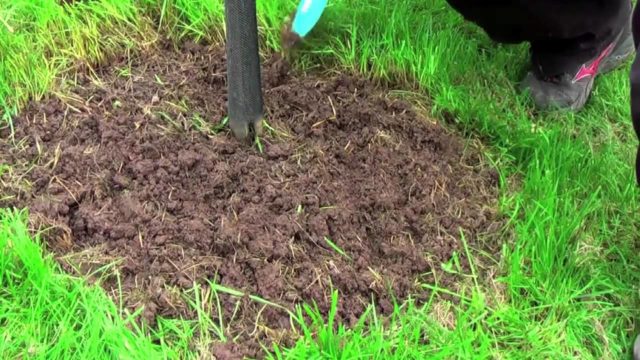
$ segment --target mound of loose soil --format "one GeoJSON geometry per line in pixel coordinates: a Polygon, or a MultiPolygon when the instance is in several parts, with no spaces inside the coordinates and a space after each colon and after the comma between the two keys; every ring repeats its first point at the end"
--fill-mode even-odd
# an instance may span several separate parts
{"type": "MultiPolygon", "coordinates": [[[[431,270],[460,250],[460,229],[471,243],[496,221],[493,212],[497,174],[480,166],[479,156],[463,151],[462,141],[421,117],[407,103],[389,98],[382,89],[362,79],[342,75],[328,78],[291,75],[286,63],[273,56],[263,68],[267,120],[276,131],[262,140],[263,150],[236,141],[227,130],[215,133],[226,112],[225,57],[221,48],[192,45],[177,51],[162,49],[98,69],[98,80],[82,74],[66,96],[31,104],[15,121],[15,144],[8,140],[8,129],[0,133],[0,159],[26,174],[5,173],[2,206],[28,207],[35,225],[53,227],[44,237],[48,247],[58,255],[81,254],[83,272],[118,259],[126,306],[133,310],[144,306],[144,318],[152,322],[157,317],[196,316],[175,293],[205,279],[293,308],[294,304],[316,301],[320,310],[328,313],[331,289],[339,290],[338,318],[349,323],[356,319],[373,297],[383,314],[392,310],[390,291],[399,298],[424,291],[414,288],[417,280],[431,280],[431,270]]],[[[290,325],[286,312],[245,299],[223,296],[222,309],[241,347],[233,352],[255,357],[259,350],[258,341],[276,340],[290,325]]],[[[116,290],[119,284],[111,279],[102,284],[108,290],[116,290]]]]}

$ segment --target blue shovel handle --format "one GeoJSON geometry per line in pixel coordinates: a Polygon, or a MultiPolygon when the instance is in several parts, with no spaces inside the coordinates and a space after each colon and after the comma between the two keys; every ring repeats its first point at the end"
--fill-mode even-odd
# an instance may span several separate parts
{"type": "Polygon", "coordinates": [[[301,0],[298,6],[292,25],[291,31],[295,33],[302,38],[306,36],[318,22],[327,4],[327,0],[301,0]]]}

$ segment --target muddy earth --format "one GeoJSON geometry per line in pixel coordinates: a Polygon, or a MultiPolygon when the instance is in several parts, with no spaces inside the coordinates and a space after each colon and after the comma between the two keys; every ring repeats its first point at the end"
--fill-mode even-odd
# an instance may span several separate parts
{"type": "MultiPolygon", "coordinates": [[[[495,230],[497,173],[482,166],[480,158],[459,139],[417,113],[408,103],[387,96],[389,90],[359,78],[345,76],[295,75],[277,55],[265,60],[263,75],[267,118],[269,127],[259,146],[237,142],[224,125],[226,108],[225,57],[222,49],[189,44],[177,51],[164,46],[130,59],[120,58],[90,74],[80,74],[62,95],[31,104],[14,120],[15,136],[11,141],[9,129],[0,130],[0,160],[15,171],[2,174],[0,206],[28,207],[33,228],[47,228],[42,239],[68,271],[88,273],[115,261],[127,309],[144,309],[142,319],[153,325],[158,317],[197,317],[179,294],[207,280],[294,309],[295,304],[316,302],[322,313],[328,313],[332,288],[339,292],[338,319],[352,325],[372,299],[382,314],[391,312],[393,299],[415,295],[419,299],[427,294],[418,285],[420,281],[434,282],[434,271],[461,249],[460,230],[472,245],[481,234],[495,230]]],[[[287,312],[241,297],[220,294],[222,311],[236,344],[211,349],[221,357],[260,357],[260,342],[282,341],[286,346],[296,339],[287,312]]],[[[112,295],[119,285],[112,270],[100,283],[112,295]]],[[[440,273],[437,281],[445,286],[453,281],[440,273]]]]}

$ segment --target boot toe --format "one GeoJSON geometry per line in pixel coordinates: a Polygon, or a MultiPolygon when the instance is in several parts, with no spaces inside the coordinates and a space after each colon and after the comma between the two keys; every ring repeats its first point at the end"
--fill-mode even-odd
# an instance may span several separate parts
{"type": "Polygon", "coordinates": [[[574,83],[565,75],[560,81],[556,82],[545,81],[540,79],[530,71],[521,83],[521,90],[529,92],[534,101],[536,107],[542,110],[567,110],[578,111],[584,107],[591,91],[593,82],[591,79],[585,79],[574,83]]]}

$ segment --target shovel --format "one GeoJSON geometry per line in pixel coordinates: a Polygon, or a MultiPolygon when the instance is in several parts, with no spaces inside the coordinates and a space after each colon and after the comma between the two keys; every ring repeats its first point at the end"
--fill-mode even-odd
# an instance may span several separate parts
{"type": "Polygon", "coordinates": [[[291,24],[286,26],[283,32],[283,44],[286,48],[290,48],[307,35],[318,22],[327,4],[327,0],[301,0],[293,17],[291,24]]]}

